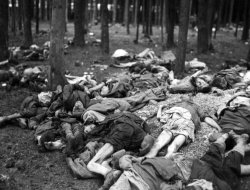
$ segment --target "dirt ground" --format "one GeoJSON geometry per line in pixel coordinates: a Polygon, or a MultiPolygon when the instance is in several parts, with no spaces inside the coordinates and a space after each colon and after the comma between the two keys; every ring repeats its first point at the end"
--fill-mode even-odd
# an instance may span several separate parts
{"type": "MultiPolygon", "coordinates": [[[[100,185],[103,179],[83,180],[78,180],[73,178],[70,171],[67,167],[64,154],[60,151],[56,151],[43,153],[39,152],[33,138],[33,131],[20,128],[14,125],[9,125],[0,129],[0,174],[5,174],[11,176],[18,185],[18,189],[25,190],[55,190],[70,189],[74,190],[87,189],[96,190],[100,185]]],[[[65,70],[69,70],[74,75],[82,76],[84,72],[93,72],[98,80],[101,80],[103,77],[113,75],[117,73],[126,72],[126,70],[111,68],[105,70],[101,70],[97,68],[92,69],[93,63],[108,65],[112,62],[109,56],[117,49],[124,49],[131,53],[138,53],[148,47],[152,48],[159,56],[162,49],[160,39],[160,28],[154,28],[154,32],[153,43],[142,42],[136,45],[133,42],[135,34],[135,29],[131,27],[131,34],[126,36],[125,29],[119,25],[110,26],[110,55],[105,56],[100,53],[100,47],[91,45],[92,38],[89,35],[86,39],[89,43],[83,48],[70,47],[68,51],[69,53],[65,56],[66,64],[65,70]],[[74,63],[77,59],[83,62],[83,66],[77,68],[74,63]]],[[[234,60],[245,59],[248,51],[248,44],[242,42],[234,37],[232,30],[221,30],[214,41],[215,52],[204,55],[196,56],[196,45],[197,33],[190,30],[188,39],[187,60],[197,57],[202,61],[206,62],[210,69],[213,71],[219,70],[223,61],[227,59],[234,60]]],[[[21,103],[23,99],[33,93],[31,90],[22,88],[15,88],[10,91],[6,91],[0,88],[0,116],[18,112],[21,103]]],[[[197,134],[196,142],[186,147],[181,149],[181,152],[191,157],[200,157],[207,149],[208,144],[207,139],[207,134],[213,130],[204,124],[197,134]]],[[[203,106],[207,110],[212,111],[227,99],[227,97],[219,97],[214,95],[202,94],[197,94],[194,98],[197,103],[203,106]]],[[[141,117],[146,118],[149,114],[157,109],[157,105],[149,105],[137,112],[141,117]]],[[[40,45],[49,39],[49,35],[35,36],[35,42],[40,45]]],[[[246,177],[242,179],[242,190],[250,189],[250,178],[246,177]]],[[[100,38],[99,26],[95,26],[90,29],[90,32],[94,32],[96,38],[100,38]]],[[[11,37],[11,46],[20,45],[20,38],[16,37],[11,37]]],[[[67,36],[73,37],[73,24],[69,22],[67,36]]],[[[179,95],[170,95],[165,103],[173,102],[179,95]]],[[[156,137],[159,131],[157,127],[151,130],[156,137]]],[[[48,30],[48,25],[45,23],[40,26],[44,30],[48,30]]],[[[155,122],[159,125],[154,119],[149,122],[155,122]]],[[[249,163],[249,157],[246,162],[249,163]]]]}

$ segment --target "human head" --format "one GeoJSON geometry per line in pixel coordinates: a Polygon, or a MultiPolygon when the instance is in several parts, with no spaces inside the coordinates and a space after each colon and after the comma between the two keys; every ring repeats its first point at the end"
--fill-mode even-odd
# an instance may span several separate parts
{"type": "Polygon", "coordinates": [[[96,125],[94,124],[87,124],[89,125],[85,125],[84,128],[84,133],[87,134],[91,132],[92,130],[96,128],[96,125]]]}
{"type": "Polygon", "coordinates": [[[102,114],[98,112],[90,110],[86,111],[82,116],[82,120],[84,121],[84,124],[91,123],[100,122],[104,120],[105,118],[106,117],[102,114]]]}
{"type": "Polygon", "coordinates": [[[119,167],[124,170],[129,170],[127,169],[132,168],[132,162],[131,157],[133,156],[129,155],[126,155],[122,156],[119,160],[119,167]]]}
{"type": "Polygon", "coordinates": [[[139,151],[139,155],[142,156],[148,153],[152,147],[154,143],[154,139],[151,135],[147,134],[144,138],[141,144],[141,149],[139,151]]]}
{"type": "Polygon", "coordinates": [[[205,93],[210,91],[211,89],[210,85],[208,81],[209,80],[207,76],[203,75],[205,76],[199,77],[195,77],[197,78],[193,77],[191,80],[192,84],[195,86],[197,91],[199,92],[203,92],[205,93]]]}

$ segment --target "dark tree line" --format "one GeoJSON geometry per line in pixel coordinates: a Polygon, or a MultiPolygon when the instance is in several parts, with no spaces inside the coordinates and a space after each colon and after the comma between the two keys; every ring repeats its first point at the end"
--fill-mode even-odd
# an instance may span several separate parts
{"type": "MultiPolygon", "coordinates": [[[[241,38],[244,41],[248,40],[249,36],[250,8],[250,0],[183,0],[64,0],[59,4],[63,3],[64,9],[64,16],[59,18],[65,22],[70,21],[74,21],[75,41],[75,45],[80,46],[85,46],[85,35],[89,27],[101,22],[101,38],[102,42],[101,47],[103,53],[109,53],[109,25],[119,23],[125,27],[128,35],[130,34],[130,29],[131,25],[136,26],[136,33],[134,42],[137,43],[141,35],[149,38],[153,35],[153,26],[157,26],[161,31],[162,44],[164,48],[178,47],[178,56],[176,72],[180,73],[183,72],[183,66],[185,58],[185,49],[187,41],[187,32],[189,26],[197,26],[198,30],[197,45],[197,53],[204,53],[213,50],[213,38],[216,38],[216,33],[220,27],[228,27],[235,26],[235,36],[238,37],[238,28],[243,27],[241,38]],[[175,26],[179,26],[178,44],[176,43],[175,34],[175,26]],[[215,30],[213,34],[212,30],[215,30]]],[[[52,12],[56,10],[54,3],[59,2],[55,0],[1,0],[1,6],[0,29],[2,31],[0,39],[1,43],[0,46],[2,54],[0,58],[2,60],[8,56],[8,30],[14,35],[19,34],[23,34],[23,46],[28,47],[33,43],[32,22],[36,23],[34,33],[39,33],[39,26],[40,22],[49,22],[53,27],[53,16],[52,12]]],[[[64,33],[67,29],[67,24],[59,26],[64,26],[64,33]]]]}

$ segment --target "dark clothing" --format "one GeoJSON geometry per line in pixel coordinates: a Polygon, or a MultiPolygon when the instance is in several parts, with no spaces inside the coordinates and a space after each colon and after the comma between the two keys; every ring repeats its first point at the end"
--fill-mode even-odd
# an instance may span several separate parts
{"type": "Polygon", "coordinates": [[[194,160],[192,167],[192,171],[191,173],[190,180],[192,181],[196,179],[204,179],[213,183],[214,189],[219,190],[238,190],[240,181],[239,178],[241,172],[240,165],[243,159],[243,156],[239,153],[237,151],[233,151],[229,153],[226,157],[223,156],[224,152],[222,152],[218,144],[214,143],[210,147],[207,153],[199,160],[198,159],[194,160]]]}
{"type": "Polygon", "coordinates": [[[88,95],[84,90],[82,86],[75,84],[68,84],[70,85],[65,85],[63,89],[63,101],[65,109],[69,111],[72,111],[75,104],[77,100],[81,101],[85,109],[86,108],[87,108],[89,104],[90,100],[89,96],[88,95]]]}
{"type": "Polygon", "coordinates": [[[94,137],[94,136],[98,136],[103,137],[101,141],[112,144],[114,147],[115,151],[122,149],[137,151],[140,147],[143,140],[149,130],[148,125],[140,118],[134,114],[132,113],[115,113],[117,114],[112,114],[106,117],[104,121],[100,123],[98,127],[92,131],[90,135],[94,137]]]}
{"type": "Polygon", "coordinates": [[[228,89],[232,88],[232,86],[236,83],[241,82],[242,78],[239,74],[240,68],[239,69],[235,68],[231,68],[233,69],[229,69],[223,70],[219,72],[215,75],[213,80],[211,86],[217,87],[221,89],[228,89]]]}
{"type": "Polygon", "coordinates": [[[218,118],[218,123],[221,127],[223,132],[228,132],[231,130],[233,130],[239,134],[241,134],[246,133],[250,135],[250,107],[245,106],[241,106],[234,109],[230,109],[228,108],[224,110],[223,111],[220,115],[219,120],[218,118]]]}
{"type": "Polygon", "coordinates": [[[196,104],[190,101],[182,101],[184,102],[177,103],[173,106],[176,107],[181,107],[187,109],[191,114],[193,123],[194,123],[196,131],[200,126],[202,120],[203,121],[206,116],[205,112],[202,111],[200,107],[196,104]]]}
{"type": "Polygon", "coordinates": [[[137,163],[133,163],[133,167],[136,171],[149,186],[151,190],[159,190],[161,182],[164,181],[170,182],[172,180],[176,179],[178,175],[178,173],[182,173],[178,167],[175,163],[175,162],[170,159],[162,158],[150,158],[152,159],[147,159],[142,162],[141,164],[137,163]]]}
{"type": "Polygon", "coordinates": [[[104,143],[109,143],[112,145],[113,145],[115,151],[118,151],[122,149],[135,151],[141,148],[141,144],[146,134],[140,126],[136,125],[131,125],[127,123],[119,123],[115,124],[115,122],[112,127],[111,131],[103,140],[104,143]]]}

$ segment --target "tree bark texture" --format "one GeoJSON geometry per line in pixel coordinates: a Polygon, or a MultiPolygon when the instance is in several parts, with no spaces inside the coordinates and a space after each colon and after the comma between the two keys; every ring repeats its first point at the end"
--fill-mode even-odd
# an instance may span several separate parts
{"type": "Polygon", "coordinates": [[[207,19],[207,15],[208,1],[206,0],[199,0],[198,3],[199,3],[198,8],[198,40],[197,44],[198,48],[198,53],[206,53],[208,50],[208,30],[207,19]]]}
{"type": "Polygon", "coordinates": [[[8,0],[1,0],[0,3],[0,36],[0,61],[2,61],[8,58],[8,0]]]}
{"type": "Polygon", "coordinates": [[[23,4],[21,0],[18,0],[18,29],[21,31],[23,27],[23,4]]]}
{"type": "Polygon", "coordinates": [[[179,26],[178,43],[177,54],[177,58],[175,66],[175,74],[177,77],[183,75],[185,66],[186,51],[187,43],[187,38],[189,22],[190,0],[181,0],[180,5],[180,11],[179,26]]]}
{"type": "Polygon", "coordinates": [[[85,44],[85,40],[84,35],[85,31],[84,27],[85,15],[85,2],[81,0],[75,0],[74,3],[74,10],[75,14],[74,17],[74,22],[75,34],[74,41],[75,45],[80,46],[84,46],[85,44]]]}
{"type": "Polygon", "coordinates": [[[108,4],[108,0],[102,0],[101,3],[101,44],[102,52],[106,54],[110,53],[109,52],[109,34],[108,17],[108,10],[107,6],[108,4]]]}
{"type": "Polygon", "coordinates": [[[33,9],[32,4],[32,0],[25,0],[24,2],[23,0],[23,5],[24,21],[24,39],[23,46],[26,47],[30,47],[28,46],[32,45],[33,41],[32,35],[31,24],[31,20],[32,16],[31,13],[33,9]]]}
{"type": "Polygon", "coordinates": [[[51,45],[50,50],[50,55],[49,60],[51,67],[51,72],[49,84],[50,84],[50,89],[52,90],[56,89],[56,86],[60,84],[60,85],[64,86],[65,84],[65,79],[63,71],[64,65],[64,44],[65,26],[66,0],[53,0],[52,5],[52,13],[51,28],[50,41],[51,45]]]}

